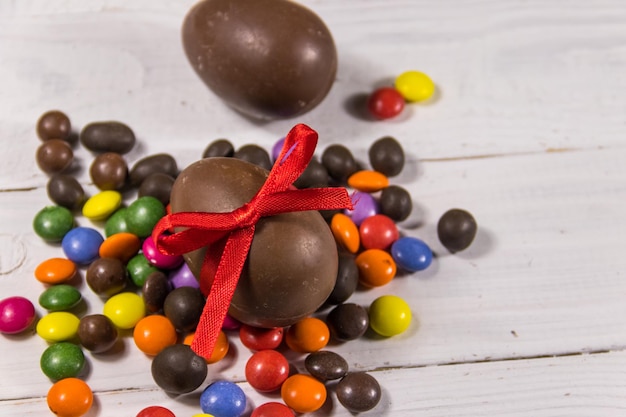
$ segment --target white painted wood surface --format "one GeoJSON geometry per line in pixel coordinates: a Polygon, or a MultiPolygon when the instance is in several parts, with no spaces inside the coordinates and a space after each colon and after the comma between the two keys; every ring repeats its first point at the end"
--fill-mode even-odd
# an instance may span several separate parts
{"type": "MultiPolygon", "coordinates": [[[[368,370],[380,380],[384,393],[380,406],[365,415],[404,416],[626,416],[626,256],[626,163],[626,3],[620,0],[579,1],[425,1],[303,0],[325,20],[335,38],[341,60],[336,83],[324,103],[299,119],[256,124],[234,113],[202,85],[186,61],[180,44],[179,25],[194,1],[0,1],[0,139],[3,161],[0,165],[0,298],[20,294],[36,301],[43,288],[33,277],[34,267],[46,258],[61,255],[60,247],[43,243],[31,229],[33,215],[49,202],[44,188],[48,177],[38,170],[33,156],[39,143],[33,127],[40,114],[55,107],[66,111],[77,130],[91,121],[116,119],[127,123],[137,133],[139,144],[126,158],[129,164],[150,153],[170,152],[182,167],[199,158],[205,146],[216,137],[229,137],[237,146],[253,142],[269,147],[295,123],[305,122],[320,132],[320,150],[331,143],[344,142],[365,162],[369,144],[383,135],[393,135],[403,143],[409,159],[403,174],[392,181],[409,189],[417,203],[413,217],[402,224],[403,233],[425,239],[438,255],[430,270],[398,278],[386,287],[355,294],[352,300],[365,305],[382,293],[400,294],[409,301],[416,319],[407,334],[384,340],[366,339],[330,347],[345,356],[353,369],[368,370]],[[427,105],[413,105],[397,120],[373,123],[354,116],[348,103],[409,68],[429,73],[441,89],[439,99],[427,105]],[[475,244],[465,252],[451,256],[438,244],[434,228],[439,216],[451,207],[464,207],[474,214],[481,228],[475,244]]],[[[128,337],[119,353],[99,356],[88,354],[89,368],[85,377],[98,398],[89,416],[132,416],[148,405],[165,405],[182,417],[199,413],[196,395],[172,399],[156,388],[150,375],[150,360],[138,352],[128,337]]],[[[32,333],[14,337],[0,336],[0,416],[47,415],[45,395],[51,383],[39,370],[39,358],[46,344],[32,333]]],[[[254,406],[275,398],[259,394],[242,382],[247,350],[232,336],[233,351],[226,360],[210,367],[210,379],[222,377],[240,382],[254,406]]],[[[90,195],[95,192],[87,172],[92,155],[78,147],[76,173],[90,195]]],[[[102,302],[82,284],[88,304],[84,312],[101,312],[102,302]]],[[[333,399],[318,416],[350,416],[333,399]]],[[[302,370],[301,358],[293,358],[294,364],[302,370]]],[[[79,216],[78,224],[92,225],[79,216]]]]}

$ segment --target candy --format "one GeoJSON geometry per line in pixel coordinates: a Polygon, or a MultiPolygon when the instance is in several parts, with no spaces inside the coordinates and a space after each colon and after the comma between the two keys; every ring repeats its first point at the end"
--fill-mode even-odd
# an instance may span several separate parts
{"type": "Polygon", "coordinates": [[[107,298],[119,293],[127,287],[128,279],[128,274],[125,266],[122,261],[116,258],[100,258],[93,261],[87,269],[85,278],[88,285],[93,292],[102,297],[107,298]]]}
{"type": "Polygon", "coordinates": [[[360,237],[359,230],[350,217],[342,213],[337,213],[331,218],[330,229],[337,243],[343,248],[347,250],[351,253],[355,253],[359,250],[360,244],[360,237]]]}
{"type": "Polygon", "coordinates": [[[67,208],[73,210],[80,208],[85,200],[85,192],[77,179],[69,175],[61,174],[56,174],[50,178],[47,184],[47,193],[49,198],[56,204],[67,208]]]}
{"type": "Polygon", "coordinates": [[[205,299],[199,289],[191,287],[180,287],[171,291],[167,296],[164,302],[163,310],[165,315],[171,320],[177,330],[183,332],[189,332],[195,330],[198,323],[205,304],[205,299]]]}
{"type": "Polygon", "coordinates": [[[405,220],[411,213],[413,206],[411,197],[407,190],[397,185],[391,185],[381,191],[379,201],[380,213],[385,215],[397,222],[405,220]]]}
{"type": "Polygon", "coordinates": [[[290,326],[285,335],[285,341],[289,348],[295,352],[306,353],[317,351],[325,347],[329,341],[330,335],[327,325],[320,319],[312,317],[307,317],[290,326]]]}
{"type": "Polygon", "coordinates": [[[392,177],[397,175],[403,170],[405,162],[405,156],[403,148],[397,140],[389,135],[378,139],[369,146],[368,154],[370,163],[373,169],[380,172],[388,177],[392,177]]]}
{"type": "Polygon", "coordinates": [[[107,152],[97,156],[91,163],[89,173],[94,185],[101,190],[120,190],[125,186],[128,173],[128,168],[125,160],[120,154],[113,152],[107,152]]]}
{"type": "Polygon", "coordinates": [[[40,359],[40,366],[44,374],[49,378],[55,381],[65,378],[76,377],[83,370],[85,363],[85,357],[80,347],[72,343],[66,342],[59,342],[51,345],[45,349],[40,359]]]}
{"type": "Polygon", "coordinates": [[[64,237],[74,226],[74,219],[72,214],[67,208],[60,206],[46,206],[36,214],[33,223],[33,229],[38,236],[47,241],[54,242],[60,242],[64,237]]]}
{"type": "Polygon", "coordinates": [[[137,294],[129,292],[123,292],[113,296],[106,301],[103,307],[103,314],[109,318],[119,329],[131,329],[146,315],[144,300],[137,294]]]}
{"type": "Polygon", "coordinates": [[[61,111],[57,110],[50,110],[41,115],[36,124],[36,131],[38,136],[43,142],[52,139],[59,139],[66,140],[70,137],[71,131],[71,125],[69,117],[61,111]]]}
{"type": "Polygon", "coordinates": [[[409,305],[400,297],[393,295],[384,295],[375,299],[371,304],[369,308],[369,315],[370,327],[377,333],[386,337],[394,336],[403,333],[409,327],[412,315],[409,305]]]}
{"type": "Polygon", "coordinates": [[[243,324],[239,330],[239,336],[243,345],[254,351],[259,351],[269,349],[276,349],[282,342],[284,333],[284,329],[281,327],[267,329],[255,327],[243,324]]]}
{"type": "MultiPolygon", "coordinates": [[[[213,351],[211,355],[207,360],[207,364],[212,364],[217,362],[223,359],[227,354],[229,350],[230,346],[228,338],[224,331],[220,331],[216,340],[215,345],[213,351]]],[[[189,344],[191,344],[191,340],[189,344]]]]}
{"type": "Polygon", "coordinates": [[[112,348],[117,341],[118,333],[117,329],[111,320],[103,314],[94,314],[81,317],[78,329],[78,337],[81,344],[84,348],[94,353],[102,353],[112,348]]]}
{"type": "Polygon", "coordinates": [[[76,227],[68,232],[63,238],[61,245],[64,253],[67,258],[76,263],[82,265],[90,263],[99,257],[99,248],[104,239],[98,231],[92,228],[84,227],[76,227]]]}
{"type": "Polygon", "coordinates": [[[105,236],[109,237],[115,234],[120,233],[128,233],[129,231],[126,219],[126,216],[128,211],[128,207],[122,207],[113,213],[106,221],[104,230],[105,232],[105,236]]]}
{"type": "Polygon", "coordinates": [[[114,152],[120,154],[124,154],[130,151],[133,147],[136,141],[135,135],[131,128],[123,123],[116,121],[100,121],[90,123],[84,127],[80,133],[80,141],[83,146],[93,152],[97,153],[114,152]]]}
{"type": "Polygon", "coordinates": [[[174,344],[177,342],[177,335],[176,330],[170,320],[164,316],[155,314],[147,316],[138,321],[133,330],[133,339],[137,347],[144,353],[151,356],[155,356],[165,348],[174,344]]]}
{"type": "Polygon", "coordinates": [[[90,387],[82,380],[75,378],[65,378],[53,384],[47,394],[46,398],[48,406],[52,412],[59,417],[79,417],[85,415],[90,409],[93,403],[93,393],[90,387]]]}
{"type": "Polygon", "coordinates": [[[477,224],[471,213],[461,209],[451,209],[442,215],[437,224],[437,231],[440,242],[452,253],[464,250],[472,244],[477,232],[477,224]]]}
{"type": "Polygon", "coordinates": [[[267,151],[263,148],[257,145],[252,144],[248,144],[241,147],[235,151],[233,157],[239,159],[246,161],[261,167],[267,170],[270,170],[272,166],[272,162],[270,157],[267,151]]]}
{"type": "Polygon", "coordinates": [[[134,234],[126,232],[119,232],[121,233],[116,233],[109,236],[101,243],[99,250],[99,256],[102,258],[114,258],[119,260],[124,263],[127,263],[132,257],[136,255],[141,246],[140,239],[134,234]]]}
{"type": "Polygon", "coordinates": [[[155,173],[163,173],[175,178],[178,174],[178,169],[176,161],[171,155],[165,153],[161,153],[148,156],[141,159],[134,164],[129,173],[129,180],[131,185],[137,187],[149,176],[155,173]]]}
{"type": "Polygon", "coordinates": [[[146,305],[147,310],[151,313],[155,313],[162,309],[166,298],[172,288],[167,276],[161,271],[154,271],[147,276],[142,288],[142,296],[146,305]]]}
{"type": "Polygon", "coordinates": [[[336,395],[340,403],[350,411],[354,413],[364,412],[373,409],[379,403],[381,396],[381,389],[379,384],[375,378],[368,374],[363,372],[348,373],[336,386],[336,395]]]}
{"type": "Polygon", "coordinates": [[[310,353],[305,360],[305,367],[310,374],[321,381],[335,380],[341,378],[347,374],[349,366],[346,360],[338,354],[334,352],[321,350],[316,352],[310,353]]]}
{"type": "Polygon", "coordinates": [[[174,413],[170,410],[164,407],[158,406],[150,406],[141,410],[135,417],[176,417],[174,413]]]}
{"type": "Polygon", "coordinates": [[[366,249],[376,249],[387,250],[399,237],[399,232],[394,221],[390,218],[382,214],[378,214],[364,219],[359,228],[359,233],[362,246],[366,249]]]}
{"type": "Polygon", "coordinates": [[[169,204],[171,190],[175,179],[170,175],[158,172],[150,175],[143,180],[138,190],[138,197],[150,196],[155,198],[165,205],[169,204]]]}
{"type": "Polygon", "coordinates": [[[315,411],[322,407],[326,400],[327,392],[324,384],[311,376],[302,374],[296,374],[291,376],[285,381],[281,387],[281,397],[287,406],[299,413],[306,413],[315,411]]]}
{"type": "Polygon", "coordinates": [[[377,119],[389,119],[395,117],[401,113],[405,106],[405,101],[401,94],[394,88],[390,87],[382,87],[376,90],[368,97],[367,106],[369,113],[377,119]]]}
{"type": "Polygon", "coordinates": [[[361,306],[353,303],[340,304],[331,310],[326,318],[326,322],[333,338],[338,341],[343,342],[357,339],[365,334],[369,326],[369,319],[367,310],[361,306]]]}
{"type": "Polygon", "coordinates": [[[340,253],[339,256],[337,279],[333,290],[329,296],[326,302],[334,305],[339,304],[347,300],[355,291],[358,285],[359,271],[354,260],[355,258],[352,254],[340,253]]]}
{"type": "Polygon", "coordinates": [[[35,268],[34,275],[37,280],[45,284],[58,284],[69,281],[76,275],[77,269],[75,263],[68,259],[64,258],[58,258],[50,258],[43,261],[35,268]]]}
{"type": "Polygon", "coordinates": [[[186,263],[183,263],[179,268],[169,272],[169,279],[173,287],[177,288],[186,286],[195,288],[199,288],[199,283],[197,279],[193,274],[186,263]]]}
{"type": "Polygon", "coordinates": [[[361,170],[354,173],[348,178],[347,182],[349,186],[359,191],[371,193],[379,191],[385,188],[389,185],[389,180],[385,175],[377,171],[367,170],[361,170]]]}
{"type": "Polygon", "coordinates": [[[395,80],[395,87],[405,100],[411,102],[416,102],[425,101],[429,99],[433,96],[436,89],[435,85],[428,75],[418,71],[406,71],[398,76],[395,80]]]}
{"type": "Polygon", "coordinates": [[[162,253],[157,249],[156,245],[152,236],[148,236],[144,241],[142,247],[142,252],[143,254],[149,262],[151,264],[159,268],[166,269],[171,269],[175,268],[179,266],[183,263],[183,258],[179,255],[167,255],[162,253]]]}
{"type": "Polygon", "coordinates": [[[43,339],[49,342],[59,342],[68,340],[76,335],[79,325],[79,318],[71,313],[63,311],[57,311],[55,312],[51,312],[41,318],[38,322],[36,328],[37,334],[43,339]]]}
{"type": "Polygon", "coordinates": [[[330,176],[337,181],[341,183],[345,182],[349,176],[356,172],[358,168],[356,161],[351,151],[343,145],[338,144],[334,144],[326,147],[322,154],[321,161],[330,176]]]}
{"type": "Polygon", "coordinates": [[[244,412],[246,408],[246,399],[245,394],[239,386],[229,381],[219,380],[212,383],[204,389],[200,397],[200,406],[203,412],[209,414],[221,417],[240,417],[244,412]]]}
{"type": "Polygon", "coordinates": [[[396,276],[397,268],[395,261],[389,253],[380,249],[367,249],[359,254],[354,260],[359,270],[359,282],[366,287],[377,287],[382,286],[390,282],[396,276]]]}
{"type": "Polygon", "coordinates": [[[66,141],[59,139],[49,139],[39,146],[36,152],[36,160],[37,164],[41,170],[48,174],[54,174],[62,172],[66,170],[71,166],[74,159],[74,155],[71,147],[66,141]]]}
{"type": "Polygon", "coordinates": [[[211,142],[205,149],[202,155],[203,158],[212,157],[232,157],[234,154],[234,146],[229,140],[225,139],[218,139],[211,142]]]}
{"type": "Polygon", "coordinates": [[[390,251],[391,255],[396,263],[398,267],[410,272],[420,271],[426,269],[431,264],[433,256],[432,251],[426,243],[419,239],[407,236],[399,239],[392,244],[390,251]]]}
{"type": "Polygon", "coordinates": [[[149,261],[143,253],[138,253],[127,262],[126,268],[131,279],[134,284],[138,287],[142,287],[144,284],[148,276],[153,273],[159,271],[159,269],[149,261]]]}
{"type": "Polygon", "coordinates": [[[356,191],[350,195],[353,205],[353,210],[346,210],[343,212],[351,218],[355,225],[359,226],[366,218],[379,213],[378,204],[372,195],[368,193],[356,191]]]}
{"type": "Polygon", "coordinates": [[[286,358],[279,352],[275,350],[262,350],[254,353],[248,360],[245,369],[245,374],[247,382],[256,390],[262,392],[271,392],[277,390],[287,378],[289,375],[289,364],[286,358]]]}
{"type": "Polygon", "coordinates": [[[280,154],[281,151],[284,146],[285,141],[285,137],[281,138],[275,142],[271,149],[271,160],[275,163],[277,159],[280,154]]]}
{"type": "Polygon", "coordinates": [[[290,408],[285,405],[281,403],[275,402],[269,402],[259,406],[255,409],[253,411],[250,417],[295,417],[294,412],[290,408]]]}
{"type": "Polygon", "coordinates": [[[151,369],[152,375],[155,383],[165,391],[172,394],[183,394],[188,393],[196,389],[204,382],[208,371],[206,361],[201,357],[196,355],[187,344],[175,344],[165,348],[155,356],[152,362],[151,369]]]}
{"type": "Polygon", "coordinates": [[[82,299],[81,293],[74,287],[70,285],[60,284],[51,286],[44,291],[39,297],[38,301],[41,306],[49,311],[62,311],[71,309],[79,304],[82,299]]]}
{"type": "Polygon", "coordinates": [[[152,230],[160,218],[166,214],[164,205],[160,201],[153,197],[149,196],[143,196],[134,201],[128,208],[125,216],[128,229],[128,231],[136,235],[141,238],[145,238],[151,234],[152,230]]]}
{"type": "Polygon", "coordinates": [[[82,208],[82,215],[93,221],[98,221],[107,219],[108,217],[120,207],[123,198],[119,192],[112,190],[105,190],[90,197],[84,204],[82,208]]]}
{"type": "Polygon", "coordinates": [[[329,184],[329,175],[325,166],[314,157],[309,163],[304,171],[294,183],[294,186],[300,189],[305,188],[327,187],[329,184]]]}
{"type": "Polygon", "coordinates": [[[9,334],[15,334],[20,333],[30,327],[36,317],[34,305],[26,298],[19,296],[11,296],[0,301],[0,333],[9,334]]]}

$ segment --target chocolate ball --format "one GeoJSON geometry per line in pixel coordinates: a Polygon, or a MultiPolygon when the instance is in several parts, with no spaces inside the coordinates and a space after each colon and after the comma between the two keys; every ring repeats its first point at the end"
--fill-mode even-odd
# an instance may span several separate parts
{"type": "Polygon", "coordinates": [[[247,115],[257,119],[275,119],[288,118],[303,114],[318,105],[328,93],[334,81],[337,68],[337,54],[332,35],[322,20],[312,11],[297,3],[287,0],[202,0],[188,12],[183,24],[182,35],[185,52],[193,68],[207,86],[230,106],[247,115]]]}
{"type": "MultiPolygon", "coordinates": [[[[256,225],[255,234],[229,310],[231,316],[248,325],[259,327],[282,327],[292,324],[316,311],[324,302],[333,290],[337,274],[338,258],[335,241],[327,224],[317,211],[306,211],[280,214],[261,218],[256,225]]],[[[265,181],[269,172],[257,166],[239,159],[218,157],[201,159],[181,172],[172,189],[171,200],[172,212],[230,212],[249,202],[265,181]]],[[[203,248],[185,255],[185,259],[191,271],[198,277],[207,248],[203,248]]]]}

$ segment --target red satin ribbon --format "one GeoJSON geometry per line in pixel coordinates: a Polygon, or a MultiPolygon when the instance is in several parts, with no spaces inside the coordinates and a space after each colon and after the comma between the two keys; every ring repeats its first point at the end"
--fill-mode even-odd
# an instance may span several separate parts
{"type": "Polygon", "coordinates": [[[314,153],[318,136],[316,132],[304,124],[297,124],[287,135],[281,152],[262,187],[249,202],[229,213],[183,212],[166,215],[155,226],[152,236],[161,252],[171,255],[183,254],[204,247],[208,247],[201,269],[200,286],[207,299],[191,347],[198,356],[210,358],[227,312],[254,236],[256,222],[261,218],[287,212],[352,208],[351,200],[344,187],[299,189],[290,187],[306,168],[314,153]],[[174,228],[183,230],[170,235],[166,233],[174,228]]]}

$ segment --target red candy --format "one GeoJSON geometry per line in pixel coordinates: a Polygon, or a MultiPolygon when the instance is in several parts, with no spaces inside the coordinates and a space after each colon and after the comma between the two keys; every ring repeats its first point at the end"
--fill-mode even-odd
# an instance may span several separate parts
{"type": "Polygon", "coordinates": [[[280,352],[273,350],[263,350],[255,353],[250,357],[246,365],[245,370],[246,379],[251,386],[257,390],[263,392],[270,392],[279,389],[289,375],[289,364],[286,358],[280,352]]]}
{"type": "Polygon", "coordinates": [[[294,417],[295,415],[291,409],[285,405],[277,402],[268,402],[256,408],[249,417],[294,417]]]}
{"type": "Polygon", "coordinates": [[[281,344],[283,337],[284,329],[282,328],[262,329],[247,325],[242,325],[239,332],[240,339],[244,346],[254,351],[268,350],[277,348],[281,344]]]}
{"type": "Polygon", "coordinates": [[[19,333],[25,330],[31,325],[34,320],[36,315],[34,305],[26,298],[18,296],[16,296],[3,299],[0,303],[0,333],[11,334],[19,333]]]}
{"type": "Polygon", "coordinates": [[[160,406],[150,406],[143,409],[138,413],[136,417],[176,417],[174,413],[168,409],[160,406]]]}
{"type": "Polygon", "coordinates": [[[362,245],[365,249],[378,249],[387,250],[399,237],[399,233],[395,222],[387,216],[380,214],[379,214],[366,218],[359,227],[360,240],[362,245]]]}
{"type": "Polygon", "coordinates": [[[392,118],[400,114],[404,108],[405,104],[405,100],[401,94],[394,88],[390,87],[384,87],[376,90],[369,97],[367,105],[370,113],[375,117],[379,119],[387,119],[392,118]]]}

